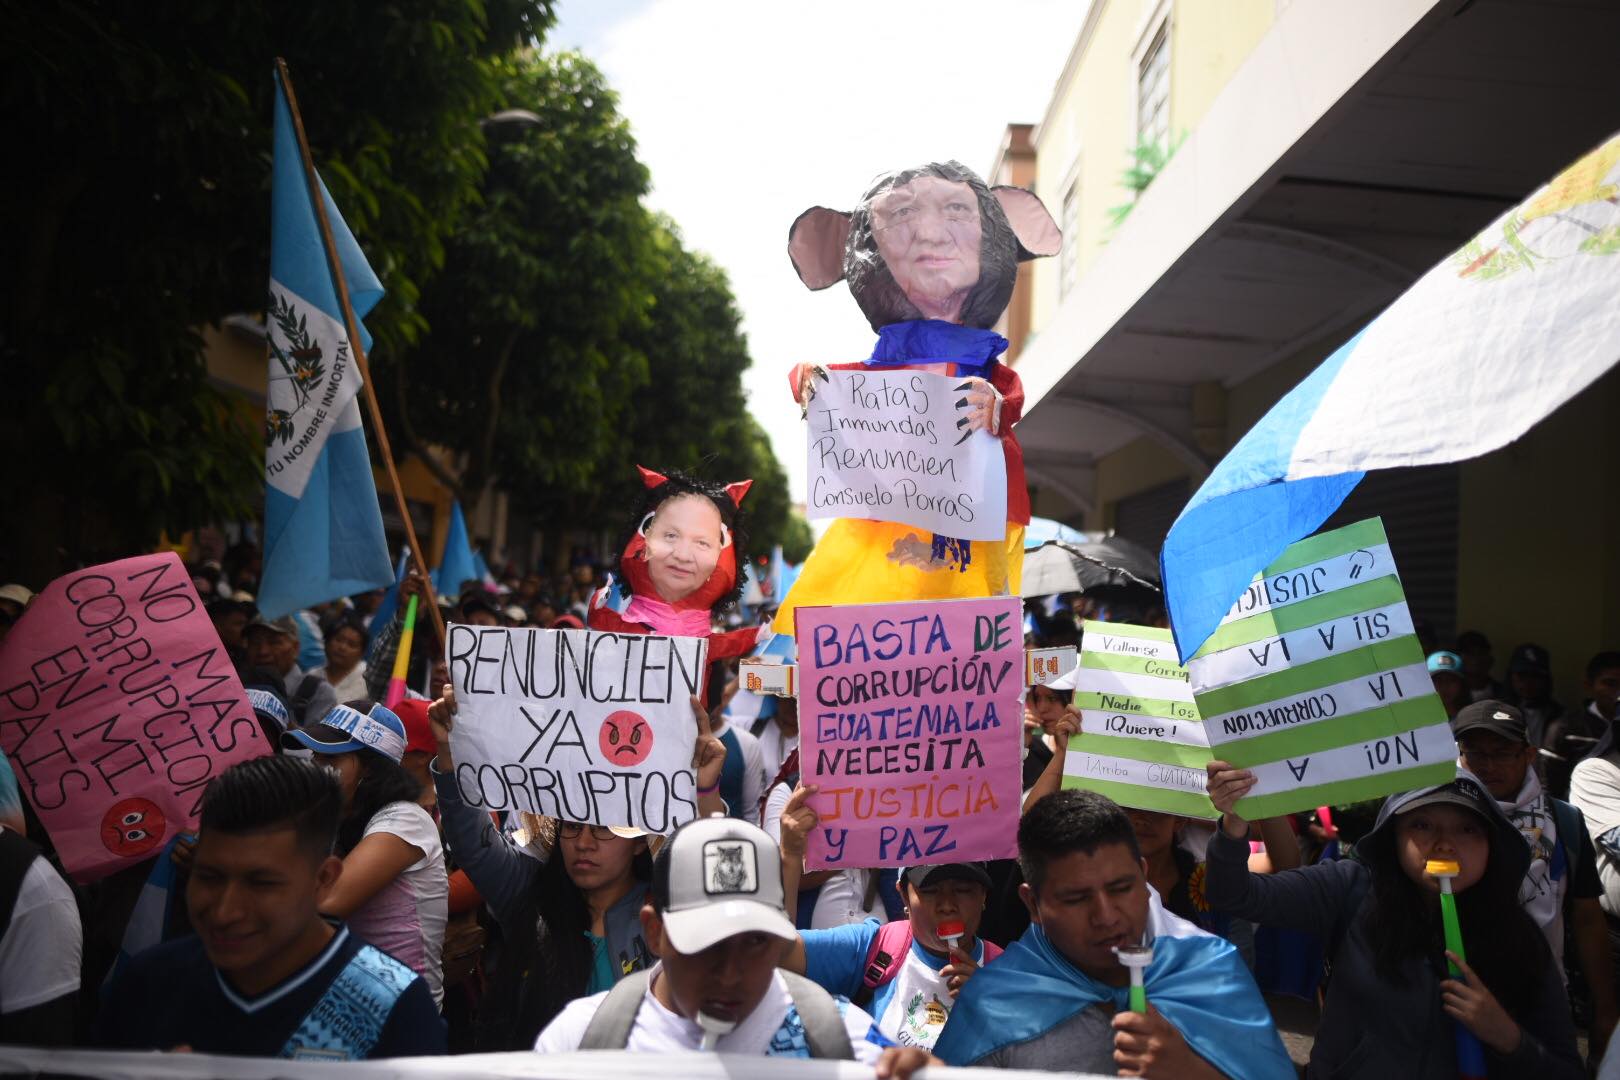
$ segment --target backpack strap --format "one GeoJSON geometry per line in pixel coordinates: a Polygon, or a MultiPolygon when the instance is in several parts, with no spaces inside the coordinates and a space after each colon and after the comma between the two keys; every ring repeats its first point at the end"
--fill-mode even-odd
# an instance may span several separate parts
{"type": "Polygon", "coordinates": [[[854,1050],[837,1002],[827,991],[807,978],[779,968],[779,973],[787,986],[793,1005],[803,1026],[806,1040],[812,1059],[854,1061],[854,1050]]]}
{"type": "Polygon", "coordinates": [[[1573,877],[1578,860],[1583,851],[1592,851],[1592,846],[1582,812],[1570,802],[1548,797],[1557,831],[1557,844],[1563,855],[1563,873],[1553,874],[1554,880],[1558,880],[1565,872],[1573,877]]]}
{"type": "Polygon", "coordinates": [[[650,983],[651,972],[643,970],[625,976],[618,981],[603,1000],[588,1025],[581,1039],[578,1050],[622,1050],[626,1048],[636,1018],[650,983]]]}
{"type": "Polygon", "coordinates": [[[895,977],[911,946],[913,935],[909,920],[903,919],[884,924],[879,928],[868,951],[863,972],[863,989],[867,994],[890,981],[895,977]]]}

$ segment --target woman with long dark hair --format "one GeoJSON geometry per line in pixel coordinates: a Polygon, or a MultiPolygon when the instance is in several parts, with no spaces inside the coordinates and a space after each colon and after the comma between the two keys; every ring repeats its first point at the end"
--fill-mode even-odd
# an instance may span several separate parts
{"type": "Polygon", "coordinates": [[[1224,816],[1208,850],[1207,896],[1214,909],[1259,923],[1321,934],[1326,942],[1331,975],[1307,1077],[1450,1080],[1459,1076],[1456,1026],[1482,1043],[1488,1077],[1557,1080],[1584,1076],[1562,979],[1540,930],[1520,906],[1517,893],[1530,861],[1528,846],[1482,785],[1465,771],[1449,784],[1390,796],[1373,829],[1356,846],[1357,858],[1310,865],[1263,876],[1249,873],[1248,823],[1233,812],[1233,805],[1255,785],[1253,773],[1215,761],[1209,765],[1209,795],[1224,816]],[[1445,948],[1438,879],[1428,871],[1448,862],[1467,962],[1445,948]],[[1462,977],[1449,976],[1447,959],[1458,962],[1462,977]]]}
{"type": "MultiPolygon", "coordinates": [[[[654,959],[642,936],[640,913],[649,898],[652,862],[648,836],[639,829],[543,819],[523,815],[527,827],[516,844],[497,830],[488,814],[467,805],[456,782],[450,732],[454,724],[455,696],[448,692],[428,710],[439,749],[431,767],[446,841],[500,926],[504,945],[493,971],[493,985],[481,1004],[476,1045],[480,1051],[532,1049],[540,1031],[572,1000],[611,988],[623,976],[649,967],[654,959]]],[[[709,790],[697,803],[702,816],[726,810],[717,793],[725,752],[694,697],[692,704],[699,728],[694,766],[697,788],[709,790]]]]}
{"type": "Polygon", "coordinates": [[[433,819],[417,802],[422,785],[400,765],[407,739],[403,723],[394,712],[368,699],[355,699],[331,709],[320,723],[283,733],[283,746],[311,749],[317,762],[337,775],[344,799],[335,852],[344,860],[343,872],[321,905],[323,914],[343,919],[355,934],[411,967],[427,981],[436,1003],[442,1002],[442,947],[448,908],[448,884],[442,845],[433,819]]]}

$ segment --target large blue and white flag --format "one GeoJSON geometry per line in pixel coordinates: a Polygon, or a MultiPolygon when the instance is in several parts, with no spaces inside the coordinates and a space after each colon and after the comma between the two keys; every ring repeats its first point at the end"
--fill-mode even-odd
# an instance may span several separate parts
{"type": "MultiPolygon", "coordinates": [[[[265,545],[258,606],[268,618],[328,600],[388,585],[393,578],[357,397],[362,385],[309,193],[289,106],[278,79],[274,128],[271,277],[268,302],[269,380],[267,393],[265,545]]],[[[321,191],[357,321],[374,307],[384,291],[322,183],[321,191]]],[[[371,345],[361,325],[362,345],[371,345]]]]}
{"type": "Polygon", "coordinates": [[[1227,454],[1182,511],[1161,548],[1161,569],[1176,643],[1183,663],[1196,652],[1253,579],[1291,543],[1317,530],[1369,470],[1452,462],[1484,454],[1512,442],[1620,360],[1620,139],[1617,133],[1435,267],[1278,403],[1227,454]]]}

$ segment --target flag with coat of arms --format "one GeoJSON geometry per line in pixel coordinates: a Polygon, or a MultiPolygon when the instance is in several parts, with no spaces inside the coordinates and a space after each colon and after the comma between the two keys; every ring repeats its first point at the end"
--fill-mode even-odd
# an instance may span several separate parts
{"type": "MultiPolygon", "coordinates": [[[[266,499],[263,568],[257,603],[264,615],[272,618],[317,603],[391,584],[394,580],[357,398],[362,382],[317,222],[285,87],[278,78],[275,104],[271,268],[267,321],[269,352],[266,436],[266,499]]],[[[368,349],[371,340],[359,320],[382,298],[383,289],[324,186],[319,183],[325,211],[346,280],[361,344],[368,349]]]]}

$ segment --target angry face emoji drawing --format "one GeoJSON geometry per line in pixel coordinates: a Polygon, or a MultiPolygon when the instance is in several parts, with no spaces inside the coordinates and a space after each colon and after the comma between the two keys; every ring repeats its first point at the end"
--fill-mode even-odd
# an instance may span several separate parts
{"type": "Polygon", "coordinates": [[[148,854],[163,843],[166,833],[166,820],[162,811],[155,803],[143,798],[128,798],[115,803],[103,817],[101,828],[101,840],[108,850],[121,857],[134,858],[148,854]]]}
{"type": "Polygon", "coordinates": [[[647,759],[653,744],[653,732],[646,720],[638,714],[627,710],[622,710],[610,714],[603,723],[599,731],[599,746],[606,761],[611,765],[624,766],[637,766],[647,759]]]}

